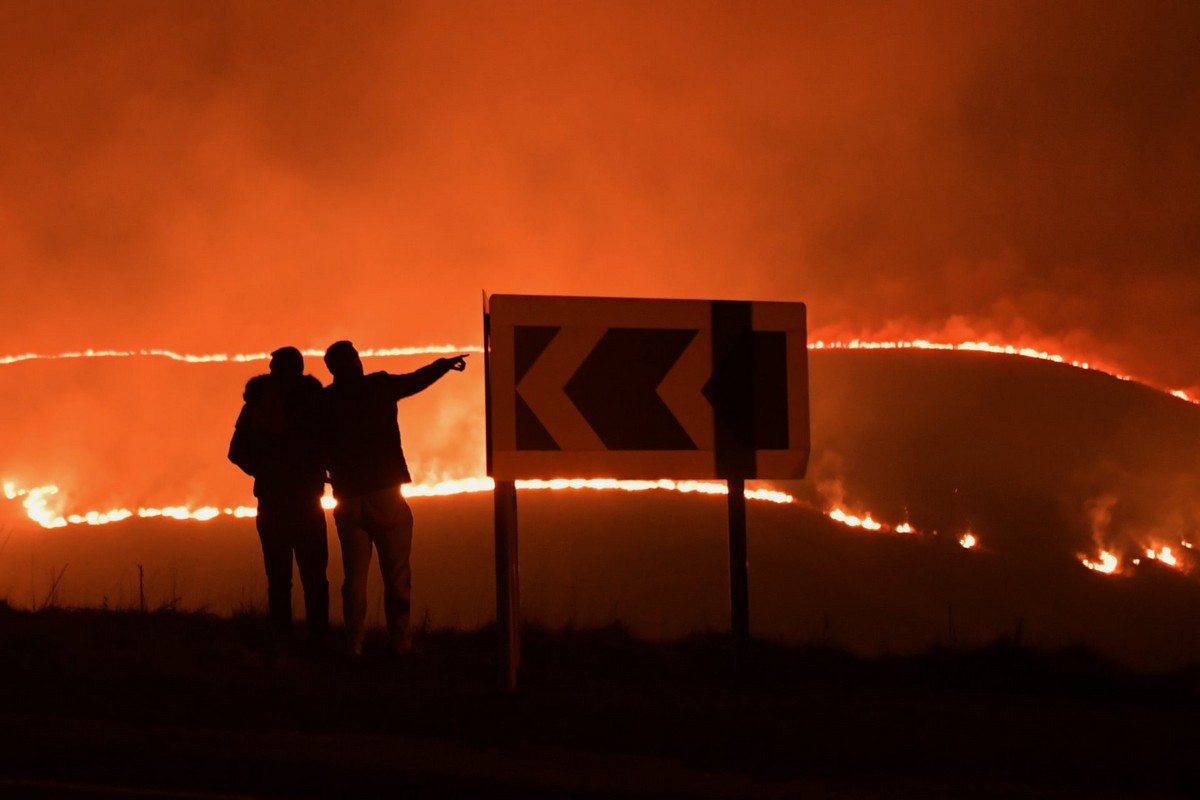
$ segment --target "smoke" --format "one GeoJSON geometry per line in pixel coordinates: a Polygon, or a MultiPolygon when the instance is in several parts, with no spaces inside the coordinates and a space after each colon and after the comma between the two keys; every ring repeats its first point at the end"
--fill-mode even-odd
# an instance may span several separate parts
{"type": "MultiPolygon", "coordinates": [[[[365,347],[481,342],[480,291],[793,300],[808,302],[812,338],[969,339],[1033,346],[1175,387],[1200,387],[1197,334],[1200,186],[1200,66],[1191,53],[1200,32],[1200,7],[1171,2],[959,3],[490,2],[187,3],[18,0],[0,5],[0,353],[158,347],[190,352],[269,351],[282,344],[319,349],[343,337],[365,347]]],[[[5,468],[27,482],[83,486],[124,503],[123,486],[146,485],[147,502],[186,502],[209,491],[240,501],[222,454],[241,386],[253,369],[202,373],[180,369],[136,374],[6,372],[6,386],[5,468]]],[[[463,382],[401,412],[406,444],[430,476],[472,473],[482,461],[482,391],[463,382]]],[[[840,473],[863,485],[861,462],[840,473]]],[[[915,490],[907,487],[888,503],[900,509],[915,490]]]]}
{"type": "MultiPolygon", "coordinates": [[[[815,492],[815,505],[822,510],[840,508],[845,509],[847,504],[846,487],[846,459],[832,448],[817,447],[810,458],[810,462],[805,482],[809,484],[808,491],[810,495],[815,492]]],[[[865,510],[854,506],[851,510],[855,512],[865,510]]]]}
{"type": "Polygon", "coordinates": [[[809,302],[815,332],[897,331],[910,339],[954,327],[1008,341],[1025,337],[1084,358],[1101,358],[1170,385],[1200,385],[1193,349],[1197,253],[1197,65],[1189,53],[1200,27],[1200,10],[1178,3],[957,4],[491,3],[207,3],[202,7],[123,0],[101,6],[79,0],[57,4],[10,2],[0,12],[0,254],[12,289],[0,303],[4,351],[116,346],[242,349],[287,342],[318,347],[343,336],[370,345],[479,340],[479,291],[789,299],[809,302]]]}
{"type": "Polygon", "coordinates": [[[1113,510],[1118,501],[1117,497],[1112,494],[1088,499],[1084,505],[1084,511],[1090,523],[1092,540],[1099,550],[1113,550],[1110,529],[1113,517],[1113,510]]]}

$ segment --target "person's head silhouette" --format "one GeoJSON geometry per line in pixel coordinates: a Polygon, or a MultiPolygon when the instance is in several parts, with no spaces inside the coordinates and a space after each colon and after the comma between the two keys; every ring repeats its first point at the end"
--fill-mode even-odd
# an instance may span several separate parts
{"type": "Polygon", "coordinates": [[[350,379],[363,376],[364,370],[359,354],[351,342],[344,340],[333,343],[326,351],[324,357],[325,364],[335,379],[350,379]]]}
{"type": "Polygon", "coordinates": [[[269,368],[272,375],[287,377],[301,376],[303,372],[303,356],[297,348],[289,346],[284,346],[272,352],[269,368]]]}

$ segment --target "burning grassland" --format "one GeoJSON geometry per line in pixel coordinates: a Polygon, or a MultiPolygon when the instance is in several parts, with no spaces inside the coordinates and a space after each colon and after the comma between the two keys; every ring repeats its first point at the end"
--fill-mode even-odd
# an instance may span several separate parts
{"type": "MultiPolygon", "coordinates": [[[[1064,586],[1100,608],[1111,594],[1150,592],[1174,579],[1196,587],[1192,549],[1200,524],[1194,489],[1200,476],[1200,411],[1174,395],[1053,357],[982,349],[859,345],[813,347],[809,354],[812,456],[805,481],[749,484],[752,585],[773,587],[756,595],[758,626],[784,638],[835,636],[858,650],[1044,629],[1049,641],[1107,641],[1108,632],[1042,610],[1061,603],[1040,587],[1064,586]],[[891,603],[851,599],[883,591],[894,594],[891,603]],[[756,529],[754,519],[769,519],[770,532],[756,529]]],[[[147,559],[130,552],[119,576],[87,582],[85,573],[100,568],[65,545],[96,547],[131,535],[161,538],[161,547],[213,549],[212,578],[193,576],[191,586],[227,584],[230,531],[254,543],[249,481],[223,458],[243,381],[261,366],[246,360],[126,355],[21,360],[0,370],[0,380],[11,380],[14,418],[27,422],[0,430],[6,459],[1,506],[11,526],[36,523],[31,596],[40,597],[52,568],[73,564],[60,593],[84,603],[129,592],[129,566],[147,559]]],[[[568,509],[531,538],[529,604],[550,620],[629,618],[653,636],[726,625],[718,587],[726,578],[721,481],[563,479],[519,482],[522,508],[568,509]],[[636,590],[625,603],[595,580],[601,573],[626,586],[674,577],[662,590],[636,590]],[[700,542],[712,549],[693,573],[681,572],[676,558],[693,559],[700,542]],[[648,547],[667,560],[629,558],[648,547]],[[625,516],[629,503],[645,512],[625,516]]],[[[431,554],[447,582],[426,599],[434,615],[474,623],[490,614],[490,481],[482,472],[481,370],[469,370],[464,379],[402,402],[399,417],[417,481],[404,490],[419,507],[473,509],[461,522],[424,533],[454,545],[473,566],[469,576],[453,557],[431,554]]],[[[398,373],[419,366],[439,348],[417,348],[411,353],[375,356],[371,365],[398,373]]],[[[256,554],[250,548],[237,586],[214,590],[215,595],[256,596],[256,554]]],[[[1175,611],[1146,600],[1144,613],[1168,619],[1175,611]]],[[[1175,647],[1155,640],[1137,645],[1150,650],[1175,647]]]]}

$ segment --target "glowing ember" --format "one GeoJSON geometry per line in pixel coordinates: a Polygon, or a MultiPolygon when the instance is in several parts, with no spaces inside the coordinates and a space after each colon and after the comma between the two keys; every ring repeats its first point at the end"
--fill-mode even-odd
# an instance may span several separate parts
{"type": "Polygon", "coordinates": [[[1093,561],[1081,555],[1080,559],[1084,566],[1093,571],[1108,574],[1114,574],[1118,572],[1120,563],[1119,559],[1114,554],[1102,550],[1097,561],[1093,561]]]}
{"type": "Polygon", "coordinates": [[[907,522],[904,522],[895,527],[895,532],[904,534],[915,533],[915,530],[912,525],[907,522]]]}
{"type": "Polygon", "coordinates": [[[971,550],[977,548],[980,540],[972,533],[968,532],[961,536],[958,541],[959,545],[965,549],[971,550]]]}

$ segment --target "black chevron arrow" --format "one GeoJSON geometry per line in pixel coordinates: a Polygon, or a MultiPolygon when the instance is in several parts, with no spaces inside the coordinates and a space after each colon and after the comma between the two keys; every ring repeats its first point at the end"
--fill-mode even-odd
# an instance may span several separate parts
{"type": "MultiPolygon", "coordinates": [[[[516,325],[513,330],[514,338],[514,385],[517,385],[560,330],[558,326],[528,326],[516,325]]],[[[540,451],[552,451],[560,449],[557,443],[523,398],[518,392],[514,397],[516,418],[515,423],[516,445],[519,450],[540,451]]]]}
{"type": "Polygon", "coordinates": [[[697,446],[658,395],[656,388],[695,336],[696,330],[674,329],[613,328],[606,332],[564,387],[565,393],[609,450],[696,450],[697,446]]]}

